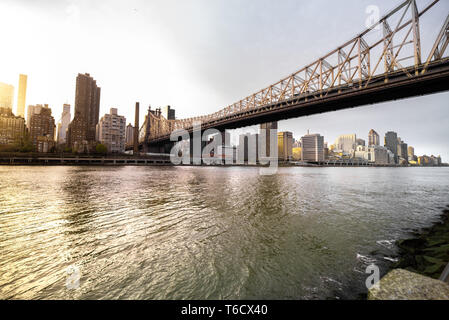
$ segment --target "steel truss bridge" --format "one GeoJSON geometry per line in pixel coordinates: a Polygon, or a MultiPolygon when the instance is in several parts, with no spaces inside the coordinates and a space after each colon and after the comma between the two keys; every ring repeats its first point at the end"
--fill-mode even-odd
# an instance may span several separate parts
{"type": "Polygon", "coordinates": [[[179,120],[166,120],[159,111],[149,110],[145,120],[139,131],[139,147],[151,147],[163,149],[170,141],[170,134],[176,130],[183,129],[192,134],[194,123],[201,123],[202,130],[214,128],[220,131],[286,119],[404,98],[440,92],[449,90],[449,58],[446,53],[449,41],[449,12],[440,30],[435,30],[434,34],[425,34],[426,42],[434,43],[429,53],[424,56],[421,49],[420,18],[431,10],[447,10],[447,1],[431,0],[419,11],[416,0],[406,0],[367,29],[337,48],[291,75],[221,110],[209,115],[179,120]]]}

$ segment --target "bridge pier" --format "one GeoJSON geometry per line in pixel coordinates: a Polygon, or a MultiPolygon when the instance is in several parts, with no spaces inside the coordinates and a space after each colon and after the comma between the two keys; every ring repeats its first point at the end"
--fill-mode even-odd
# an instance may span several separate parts
{"type": "MultiPolygon", "coordinates": [[[[260,125],[260,129],[266,130],[265,131],[264,133],[263,131],[261,132],[265,135],[266,147],[266,156],[269,157],[270,157],[270,136],[271,130],[277,130],[278,128],[278,122],[276,121],[274,122],[272,122],[264,123],[260,125]]],[[[277,144],[277,140],[276,138],[276,142],[277,144]]]]}

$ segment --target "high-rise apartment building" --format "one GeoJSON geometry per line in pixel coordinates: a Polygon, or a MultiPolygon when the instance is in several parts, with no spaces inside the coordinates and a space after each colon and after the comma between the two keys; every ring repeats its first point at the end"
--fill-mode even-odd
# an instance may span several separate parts
{"type": "Polygon", "coordinates": [[[126,121],[125,117],[117,114],[117,108],[110,108],[110,114],[105,114],[100,120],[97,126],[97,140],[99,141],[107,147],[108,152],[113,153],[123,153],[125,150],[125,141],[126,121]]]}
{"type": "Polygon", "coordinates": [[[398,140],[397,133],[395,132],[390,131],[385,134],[384,146],[394,154],[394,160],[396,164],[398,161],[397,156],[398,158],[398,150],[397,146],[398,144],[398,140]]]}
{"type": "Polygon", "coordinates": [[[96,129],[99,119],[100,96],[101,90],[97,85],[95,80],[87,73],[85,74],[78,74],[76,81],[75,106],[74,117],[73,121],[70,123],[68,131],[67,140],[73,151],[80,152],[85,152],[93,149],[96,141],[96,129]]]}
{"type": "Polygon", "coordinates": [[[301,143],[302,147],[301,152],[301,157],[302,161],[308,161],[313,162],[324,161],[324,137],[319,134],[307,134],[301,138],[301,143]]]}
{"type": "Polygon", "coordinates": [[[415,161],[414,147],[410,146],[408,146],[408,160],[411,161],[415,161]]]}
{"type": "Polygon", "coordinates": [[[131,146],[133,145],[134,131],[134,127],[133,127],[130,122],[126,127],[125,136],[125,145],[127,146],[131,146]]]}
{"type": "Polygon", "coordinates": [[[237,162],[241,164],[245,163],[252,164],[257,164],[258,160],[258,154],[259,134],[246,133],[239,136],[239,144],[237,150],[237,162]]]}
{"type": "Polygon", "coordinates": [[[11,85],[3,83],[0,82],[0,108],[10,109],[12,113],[13,103],[14,91],[14,87],[11,85]]]}
{"type": "Polygon", "coordinates": [[[278,138],[278,159],[281,161],[292,161],[293,136],[291,132],[278,132],[277,136],[278,138]]]}
{"type": "Polygon", "coordinates": [[[372,128],[369,132],[368,137],[368,146],[379,146],[380,144],[380,137],[378,133],[374,130],[372,128]]]}
{"type": "Polygon", "coordinates": [[[408,163],[408,145],[399,138],[398,137],[397,151],[397,155],[399,159],[401,159],[407,163],[408,163]]]}
{"type": "Polygon", "coordinates": [[[64,104],[63,107],[63,111],[61,116],[61,120],[58,126],[57,140],[58,144],[64,144],[68,141],[66,141],[67,136],[67,132],[70,122],[71,118],[71,114],[70,109],[71,108],[70,104],[64,104]]]}
{"type": "Polygon", "coordinates": [[[30,139],[34,147],[37,152],[49,152],[54,147],[55,143],[55,121],[52,115],[52,112],[48,105],[39,105],[40,107],[34,109],[32,114],[31,114],[29,126],[30,139]]]}
{"type": "Polygon", "coordinates": [[[17,107],[17,115],[23,117],[25,117],[25,107],[26,101],[27,81],[27,75],[21,74],[20,73],[19,78],[18,94],[17,107]]]}
{"type": "Polygon", "coordinates": [[[23,138],[25,134],[25,121],[23,117],[14,116],[9,108],[0,108],[0,145],[8,145],[20,143],[23,138]]]}

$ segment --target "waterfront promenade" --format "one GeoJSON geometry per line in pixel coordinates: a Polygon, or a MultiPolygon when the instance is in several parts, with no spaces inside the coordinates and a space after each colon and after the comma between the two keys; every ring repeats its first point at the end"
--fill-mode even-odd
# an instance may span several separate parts
{"type": "Polygon", "coordinates": [[[170,159],[169,155],[161,154],[151,154],[137,157],[120,155],[109,155],[105,156],[93,155],[73,155],[51,154],[40,154],[34,153],[32,154],[27,154],[23,155],[15,154],[0,154],[0,165],[171,165],[170,159]]]}

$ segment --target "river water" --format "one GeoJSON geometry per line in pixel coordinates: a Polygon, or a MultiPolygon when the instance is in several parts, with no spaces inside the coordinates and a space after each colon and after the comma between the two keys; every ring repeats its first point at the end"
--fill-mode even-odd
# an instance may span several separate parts
{"type": "Polygon", "coordinates": [[[277,175],[261,176],[257,168],[233,167],[40,167],[0,166],[0,299],[359,299],[367,290],[365,284],[367,266],[374,262],[384,274],[396,252],[394,240],[408,237],[412,230],[429,226],[437,221],[442,210],[449,202],[449,168],[280,168],[277,175]]]}

